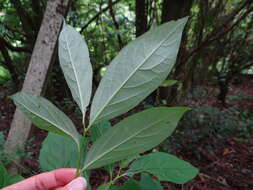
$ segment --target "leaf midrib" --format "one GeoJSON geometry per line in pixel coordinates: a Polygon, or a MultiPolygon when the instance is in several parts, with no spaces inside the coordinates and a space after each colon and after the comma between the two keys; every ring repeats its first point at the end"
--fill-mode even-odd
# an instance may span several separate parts
{"type": "Polygon", "coordinates": [[[136,70],[135,68],[131,74],[130,72],[129,78],[128,76],[124,82],[123,80],[122,86],[121,84],[117,90],[116,88],[116,90],[112,95],[107,101],[97,114],[95,116],[91,122],[90,125],[92,125],[96,119],[101,113],[108,104],[119,91],[125,84],[141,66],[148,60],[159,47],[161,47],[161,46],[164,42],[165,41],[166,41],[171,34],[175,32],[178,27],[181,26],[182,23],[181,23],[170,32],[165,39],[161,41],[157,47],[152,51],[151,52],[141,63],[137,68],[136,66],[136,70]]]}
{"type": "Polygon", "coordinates": [[[84,116],[84,113],[85,115],[83,108],[84,110],[84,104],[82,100],[81,88],[79,82],[79,78],[78,80],[77,73],[75,67],[73,63],[73,59],[71,54],[69,45],[66,34],[64,32],[64,35],[65,41],[67,45],[67,49],[70,59],[71,64],[74,72],[74,75],[76,79],[78,90],[79,97],[81,105],[81,110],[84,116]]]}

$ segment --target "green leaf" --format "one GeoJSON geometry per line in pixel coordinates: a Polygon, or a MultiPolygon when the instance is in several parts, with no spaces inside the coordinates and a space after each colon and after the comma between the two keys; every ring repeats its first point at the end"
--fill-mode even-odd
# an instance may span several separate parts
{"type": "Polygon", "coordinates": [[[6,185],[4,186],[8,186],[14,184],[23,180],[24,180],[24,177],[23,177],[19,175],[9,175],[7,181],[6,185]]]}
{"type": "MultiPolygon", "coordinates": [[[[91,138],[92,142],[94,142],[100,137],[110,128],[111,128],[111,125],[109,121],[102,121],[98,123],[93,125],[90,130],[91,138]]],[[[109,164],[109,165],[102,167],[111,175],[112,175],[114,168],[114,164],[109,164]]]]}
{"type": "Polygon", "coordinates": [[[129,179],[122,187],[115,186],[108,183],[109,184],[103,184],[100,186],[99,186],[98,190],[143,190],[138,183],[139,182],[133,179],[129,179]]]}
{"type": "Polygon", "coordinates": [[[4,67],[0,66],[0,84],[11,79],[11,75],[9,71],[10,70],[5,69],[4,67]]]}
{"type": "Polygon", "coordinates": [[[44,98],[30,94],[30,93],[19,92],[11,96],[11,97],[14,101],[15,104],[23,113],[25,115],[38,127],[42,129],[62,135],[70,137],[76,142],[79,147],[79,135],[74,125],[70,119],[62,112],[55,106],[50,102],[44,98]]]}
{"type": "Polygon", "coordinates": [[[154,147],[160,143],[170,135],[174,130],[179,120],[183,114],[189,108],[179,107],[170,108],[166,107],[161,107],[157,108],[152,108],[141,112],[127,118],[117,124],[112,128],[111,128],[100,138],[96,141],[86,156],[83,169],[89,169],[98,168],[106,165],[140,153],[150,149],[154,147]]]}
{"type": "Polygon", "coordinates": [[[4,188],[2,187],[6,186],[7,181],[8,177],[8,174],[3,164],[2,163],[1,161],[0,163],[0,175],[1,173],[0,178],[0,188],[4,188]]]}
{"type": "Polygon", "coordinates": [[[87,182],[87,185],[86,190],[91,190],[91,184],[89,183],[90,177],[90,175],[91,171],[85,170],[87,171],[83,171],[83,175],[85,178],[87,182]]]}
{"type": "Polygon", "coordinates": [[[80,108],[84,118],[86,109],[89,104],[90,99],[91,95],[92,85],[92,68],[90,63],[89,52],[85,41],[79,33],[72,27],[68,25],[64,24],[64,25],[59,37],[59,56],[60,64],[64,74],[65,78],[70,89],[73,97],[76,102],[80,108]]]}
{"type": "Polygon", "coordinates": [[[119,189],[122,190],[143,190],[138,183],[139,182],[133,179],[130,179],[123,185],[124,186],[119,189]]]}
{"type": "Polygon", "coordinates": [[[48,171],[60,168],[75,168],[77,165],[76,160],[78,152],[77,148],[73,140],[63,136],[58,135],[50,132],[43,142],[39,157],[40,165],[41,169],[44,171],[48,171]]]}
{"type": "Polygon", "coordinates": [[[100,137],[110,128],[111,128],[111,125],[109,121],[102,121],[98,123],[93,125],[90,130],[91,138],[92,142],[94,142],[100,137]]]}
{"type": "MultiPolygon", "coordinates": [[[[99,186],[97,190],[122,190],[122,188],[120,187],[115,186],[108,183],[109,184],[103,184],[99,186]]],[[[136,189],[131,189],[134,190],[136,189]]]]}
{"type": "MultiPolygon", "coordinates": [[[[109,121],[102,121],[98,123],[93,125],[90,130],[91,138],[92,142],[94,142],[99,138],[110,128],[111,128],[111,125],[109,121]]],[[[114,167],[114,164],[110,164],[104,167],[104,169],[111,175],[112,175],[114,167]]]]}
{"type": "Polygon", "coordinates": [[[161,182],[155,181],[153,178],[148,175],[142,175],[141,177],[141,181],[138,183],[142,190],[163,190],[163,188],[161,184],[159,183],[161,182]]]}
{"type": "Polygon", "coordinates": [[[160,86],[163,87],[167,87],[172,86],[178,82],[177,80],[165,80],[165,82],[164,80],[160,86]]]}
{"type": "Polygon", "coordinates": [[[125,168],[128,167],[128,166],[132,161],[141,157],[139,154],[135,154],[137,155],[130,156],[127,158],[123,160],[119,163],[119,165],[121,168],[125,168]]]}
{"type": "Polygon", "coordinates": [[[11,185],[20,181],[24,179],[22,176],[18,175],[10,175],[7,171],[2,163],[0,162],[0,188],[1,188],[11,185]]]}
{"type": "Polygon", "coordinates": [[[134,174],[143,172],[147,172],[157,177],[159,180],[164,181],[168,181],[179,184],[183,184],[194,178],[198,173],[198,169],[191,165],[191,164],[180,159],[175,156],[166,153],[156,152],[157,153],[153,153],[146,155],[142,156],[141,158],[135,161],[131,164],[129,169],[126,173],[130,176],[134,174]]]}
{"type": "Polygon", "coordinates": [[[91,107],[90,119],[91,119],[90,125],[92,125],[95,121],[108,120],[121,114],[126,112],[138,104],[142,100],[158,87],[161,82],[164,81],[168,74],[172,69],[175,63],[181,39],[182,34],[187,18],[185,18],[167,23],[153,29],[143,35],[128,45],[113,59],[100,83],[93,100],[91,107]]]}

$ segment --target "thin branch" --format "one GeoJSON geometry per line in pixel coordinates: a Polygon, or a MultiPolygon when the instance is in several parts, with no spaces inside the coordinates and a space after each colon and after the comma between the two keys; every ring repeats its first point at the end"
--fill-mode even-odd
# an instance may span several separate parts
{"type": "Polygon", "coordinates": [[[6,29],[11,31],[11,32],[20,34],[24,36],[27,36],[23,31],[19,30],[19,29],[9,25],[7,23],[1,22],[0,23],[0,24],[4,26],[6,29]]]}
{"type": "Polygon", "coordinates": [[[33,35],[33,31],[34,25],[30,16],[26,11],[21,2],[19,1],[21,0],[11,0],[11,2],[16,10],[17,13],[20,18],[20,20],[24,29],[25,32],[29,35],[33,35]]]}
{"type": "Polygon", "coordinates": [[[9,70],[11,74],[11,76],[16,85],[18,84],[18,77],[15,67],[11,64],[13,63],[11,58],[8,52],[8,51],[5,46],[3,42],[2,43],[2,39],[0,39],[0,50],[2,54],[5,61],[6,62],[3,62],[5,65],[9,70]]]}
{"type": "Polygon", "coordinates": [[[28,47],[17,47],[13,46],[2,37],[0,35],[0,42],[10,50],[13,51],[19,52],[23,52],[32,53],[32,50],[28,47]]]}
{"type": "MultiPolygon", "coordinates": [[[[115,16],[115,15],[112,4],[113,3],[112,0],[109,0],[109,5],[110,9],[109,12],[112,18],[112,20],[116,29],[119,31],[120,28],[115,16]]],[[[119,45],[119,49],[122,49],[123,47],[123,41],[120,34],[118,33],[117,32],[117,37],[119,45]]]]}
{"type": "Polygon", "coordinates": [[[232,22],[239,12],[253,1],[251,0],[249,0],[244,2],[241,6],[232,13],[230,15],[222,24],[214,28],[214,29],[198,47],[193,50],[188,55],[184,60],[185,63],[191,56],[192,56],[200,50],[205,46],[220,38],[224,35],[228,33],[230,31],[246,17],[253,9],[253,8],[248,9],[233,25],[229,27],[225,30],[221,32],[217,32],[221,30],[221,28],[226,28],[227,25],[232,22]],[[214,36],[213,38],[211,37],[214,36]]]}
{"type": "Polygon", "coordinates": [[[80,33],[84,32],[82,31],[85,30],[89,25],[90,24],[94,21],[102,14],[108,10],[109,10],[111,6],[113,6],[121,1],[122,0],[117,0],[113,2],[111,2],[113,3],[104,8],[95,15],[81,28],[80,33]]]}

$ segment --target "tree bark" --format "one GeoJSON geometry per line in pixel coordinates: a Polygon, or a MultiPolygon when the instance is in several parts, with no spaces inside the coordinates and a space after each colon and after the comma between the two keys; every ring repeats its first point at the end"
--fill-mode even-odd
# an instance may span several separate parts
{"type": "MultiPolygon", "coordinates": [[[[58,38],[63,20],[63,16],[65,16],[69,8],[70,0],[48,0],[47,5],[41,26],[30,61],[28,69],[23,86],[22,91],[26,92],[30,92],[36,95],[40,95],[42,91],[50,64],[52,62],[54,53],[57,43],[58,38]]],[[[5,151],[7,154],[11,154],[15,152],[18,148],[22,148],[25,142],[28,137],[31,126],[31,122],[24,117],[20,111],[16,109],[14,116],[5,146],[5,151]]],[[[12,173],[18,172],[16,167],[12,167],[12,173]]]]}
{"type": "Polygon", "coordinates": [[[140,36],[141,35],[147,31],[148,30],[148,26],[147,11],[147,4],[146,0],[136,0],[136,11],[135,9],[136,17],[136,37],[140,36]]]}
{"type": "Polygon", "coordinates": [[[193,0],[165,0],[163,1],[162,10],[162,19],[161,17],[162,23],[167,22],[171,20],[175,20],[183,17],[188,16],[193,3],[193,0]]]}
{"type": "MultiPolygon", "coordinates": [[[[183,63],[182,64],[182,59],[185,55],[186,54],[186,50],[185,46],[187,42],[186,34],[187,33],[183,32],[182,40],[178,55],[177,62],[175,66],[176,68],[173,78],[179,81],[180,82],[168,89],[168,93],[167,98],[168,96],[167,102],[170,104],[177,104],[180,99],[181,94],[178,93],[179,86],[178,85],[184,86],[184,81],[180,79],[183,78],[187,78],[187,81],[190,85],[191,81],[190,76],[187,76],[188,70],[187,71],[187,67],[188,66],[183,63]]],[[[161,22],[164,23],[172,20],[176,20],[183,17],[188,16],[190,15],[190,11],[193,4],[194,0],[164,0],[162,6],[162,15],[161,22]]],[[[183,31],[186,31],[187,27],[186,29],[183,31]]]]}

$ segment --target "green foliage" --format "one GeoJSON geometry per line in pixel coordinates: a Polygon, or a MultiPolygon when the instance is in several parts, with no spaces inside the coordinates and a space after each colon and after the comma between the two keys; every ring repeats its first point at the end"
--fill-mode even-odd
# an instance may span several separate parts
{"type": "MultiPolygon", "coordinates": [[[[30,155],[29,154],[24,152],[24,150],[19,147],[10,155],[7,155],[4,151],[5,140],[5,136],[3,132],[0,132],[0,163],[4,165],[5,166],[6,166],[12,161],[17,159],[26,157],[27,159],[30,155]]],[[[30,141],[29,143],[29,141],[25,144],[29,146],[30,141]]]]}
{"type": "Polygon", "coordinates": [[[42,129],[46,130],[62,135],[68,136],[74,139],[74,140],[77,144],[79,147],[79,135],[74,125],[70,119],[62,112],[55,106],[50,102],[44,98],[33,95],[29,93],[26,93],[20,92],[10,97],[14,100],[15,105],[38,127],[42,129]]]}
{"type": "Polygon", "coordinates": [[[177,21],[173,21],[162,25],[153,29],[146,33],[136,40],[130,43],[113,59],[99,85],[98,89],[95,94],[91,107],[90,122],[92,125],[95,121],[106,120],[110,119],[126,112],[135,106],[148,95],[157,88],[158,85],[165,80],[168,74],[171,70],[176,60],[182,32],[187,20],[186,18],[177,21]]]}
{"type": "Polygon", "coordinates": [[[179,120],[182,116],[184,112],[188,110],[187,108],[172,108],[161,107],[157,108],[152,108],[133,115],[125,119],[117,124],[112,128],[107,131],[98,141],[96,141],[91,149],[88,153],[86,157],[84,165],[84,169],[91,169],[96,168],[121,160],[125,158],[145,151],[150,149],[154,147],[160,143],[170,135],[174,130],[179,120]]]}
{"type": "Polygon", "coordinates": [[[4,148],[5,138],[4,140],[4,135],[1,131],[0,134],[0,162],[3,161],[4,161],[5,157],[5,155],[3,151],[2,151],[4,148]]]}
{"type": "Polygon", "coordinates": [[[193,109],[185,114],[183,118],[180,122],[176,132],[174,134],[170,139],[170,142],[163,143],[161,147],[165,150],[169,149],[178,148],[186,152],[189,152],[194,155],[199,159],[201,158],[201,154],[197,151],[197,147],[201,146],[211,152],[216,141],[217,142],[223,142],[224,140],[233,138],[238,140],[247,141],[252,138],[253,132],[253,115],[252,111],[246,110],[241,110],[235,107],[227,109],[221,110],[215,107],[209,106],[202,106],[193,109]]]}
{"type": "Polygon", "coordinates": [[[3,164],[0,162],[0,188],[6,187],[7,186],[18,182],[24,179],[22,176],[17,175],[13,175],[9,174],[3,164]]]}
{"type": "Polygon", "coordinates": [[[40,166],[43,171],[48,171],[60,168],[72,168],[76,167],[76,158],[78,154],[78,151],[74,141],[71,139],[64,136],[61,136],[57,134],[51,133],[49,133],[46,138],[43,142],[39,157],[40,166]]]}
{"type": "Polygon", "coordinates": [[[111,128],[111,126],[110,122],[106,121],[103,121],[98,123],[93,125],[90,130],[91,137],[91,141],[94,142],[102,136],[107,130],[111,128]]]}
{"type": "Polygon", "coordinates": [[[187,162],[183,161],[172,155],[165,153],[159,152],[155,152],[157,153],[153,153],[146,155],[142,156],[141,158],[135,161],[131,164],[129,169],[126,173],[126,175],[128,175],[132,176],[133,174],[145,172],[149,173],[155,176],[160,180],[163,181],[168,181],[173,182],[178,184],[182,184],[186,183],[189,179],[193,179],[198,173],[198,169],[197,169],[187,162]]]}
{"type": "Polygon", "coordinates": [[[163,87],[167,87],[172,86],[178,82],[177,80],[166,80],[162,82],[160,86],[163,87]]]}
{"type": "Polygon", "coordinates": [[[92,84],[92,68],[90,62],[88,49],[86,43],[79,33],[75,29],[68,25],[64,25],[59,37],[59,54],[60,64],[67,82],[72,94],[72,96],[78,105],[83,115],[85,115],[86,109],[89,103],[91,94],[92,84]]]}
{"type": "Polygon", "coordinates": [[[4,67],[0,66],[0,84],[2,84],[10,80],[11,78],[10,72],[6,69],[4,67]]]}
{"type": "Polygon", "coordinates": [[[141,189],[146,190],[163,190],[163,188],[161,184],[157,181],[156,181],[153,179],[152,178],[150,175],[146,175],[144,173],[141,177],[141,181],[139,183],[139,187],[140,185],[141,189]]]}
{"type": "Polygon", "coordinates": [[[231,100],[246,100],[244,99],[249,100],[253,99],[253,96],[251,95],[246,94],[242,92],[243,93],[238,93],[234,95],[228,95],[228,97],[227,98],[231,100]]]}
{"type": "Polygon", "coordinates": [[[141,177],[141,180],[139,181],[132,179],[128,180],[122,187],[112,186],[109,184],[104,184],[99,187],[98,190],[163,190],[163,188],[161,184],[153,179],[148,175],[143,174],[141,177]]]}
{"type": "Polygon", "coordinates": [[[125,183],[123,187],[111,186],[116,180],[130,173],[137,173],[148,172],[163,180],[168,180],[177,183],[184,183],[196,176],[197,169],[185,162],[173,156],[163,153],[155,153],[139,157],[138,154],[149,150],[156,146],[172,134],[182,116],[190,108],[178,107],[163,107],[151,108],[128,117],[111,127],[110,123],[105,121],[126,112],[135,106],[155,89],[164,80],[175,64],[183,29],[187,19],[186,18],[170,22],[154,28],[125,47],[115,58],[109,66],[96,92],[92,102],[89,125],[85,125],[86,108],[90,101],[92,71],[87,46],[79,34],[70,26],[65,24],[61,32],[59,42],[59,49],[60,61],[63,72],[71,91],[72,95],[82,112],[83,136],[80,136],[71,120],[62,112],[46,99],[26,93],[18,93],[12,96],[15,104],[35,125],[50,132],[43,144],[40,155],[41,168],[45,171],[62,167],[71,167],[76,166],[78,170],[77,175],[83,172],[88,176],[91,169],[106,167],[111,176],[111,180],[109,184],[101,186],[100,189],[143,189],[147,180],[159,189],[160,185],[145,177],[139,182],[131,179],[125,183]],[[133,161],[128,172],[113,177],[112,172],[114,163],[121,161],[120,166],[125,167],[133,161]],[[156,169],[140,167],[145,160],[151,160],[156,169]],[[164,168],[159,168],[162,163],[164,168]],[[173,171],[171,165],[175,166],[173,171]]]}

